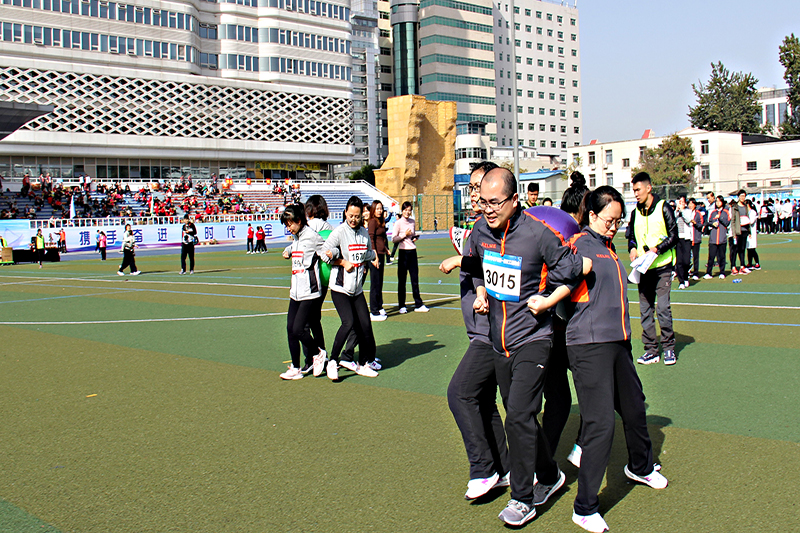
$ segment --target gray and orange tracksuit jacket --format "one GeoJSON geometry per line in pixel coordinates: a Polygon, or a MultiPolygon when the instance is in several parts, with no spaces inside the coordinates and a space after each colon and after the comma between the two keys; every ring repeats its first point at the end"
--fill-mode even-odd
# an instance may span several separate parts
{"type": "Polygon", "coordinates": [[[528,298],[537,294],[548,294],[561,284],[573,289],[582,271],[582,257],[569,247],[557,231],[539,219],[519,209],[503,227],[493,231],[482,217],[476,222],[470,238],[470,251],[462,260],[462,268],[467,270],[475,277],[477,285],[483,285],[489,294],[489,309],[490,339],[496,353],[509,357],[524,345],[532,342],[552,339],[552,316],[550,312],[534,316],[527,307],[528,298]]]}
{"type": "Polygon", "coordinates": [[[631,340],[630,316],[628,310],[627,287],[627,273],[615,250],[610,238],[598,234],[586,226],[582,231],[571,238],[570,242],[581,256],[592,260],[592,271],[584,277],[572,292],[571,297],[574,311],[567,325],[566,342],[568,346],[631,340]]]}
{"type": "Polygon", "coordinates": [[[709,229],[709,243],[717,245],[727,243],[728,233],[728,228],[731,222],[728,207],[724,207],[721,209],[715,209],[711,211],[708,217],[707,225],[709,229]],[[713,227],[713,222],[719,222],[717,228],[713,227]]]}

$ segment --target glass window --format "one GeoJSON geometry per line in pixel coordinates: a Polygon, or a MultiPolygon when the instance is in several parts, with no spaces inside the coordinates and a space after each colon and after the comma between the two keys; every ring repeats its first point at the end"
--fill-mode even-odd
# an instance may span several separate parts
{"type": "Polygon", "coordinates": [[[757,169],[757,162],[755,161],[748,161],[746,164],[747,171],[756,171],[757,169]]]}
{"type": "Polygon", "coordinates": [[[782,168],[781,167],[781,163],[780,159],[772,159],[774,160],[770,160],[770,169],[774,170],[782,168]]]}

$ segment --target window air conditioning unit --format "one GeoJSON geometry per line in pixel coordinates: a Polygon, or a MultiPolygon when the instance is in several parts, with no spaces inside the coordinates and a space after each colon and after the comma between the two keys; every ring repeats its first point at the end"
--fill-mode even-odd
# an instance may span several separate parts
{"type": "Polygon", "coordinates": [[[34,38],[34,44],[39,45],[43,45],[43,40],[40,38],[34,38]]]}
{"type": "Polygon", "coordinates": [[[136,56],[136,53],[134,49],[128,49],[127,54],[131,56],[136,56]]]}

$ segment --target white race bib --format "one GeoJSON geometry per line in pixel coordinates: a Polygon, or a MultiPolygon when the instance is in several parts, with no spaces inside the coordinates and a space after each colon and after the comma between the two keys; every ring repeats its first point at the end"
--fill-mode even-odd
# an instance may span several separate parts
{"type": "Polygon", "coordinates": [[[348,246],[349,260],[352,264],[353,263],[356,268],[360,267],[364,261],[365,256],[367,251],[367,244],[351,244],[348,246]]]}
{"type": "Polygon", "coordinates": [[[495,252],[485,250],[483,260],[484,278],[484,282],[487,292],[496,299],[505,301],[520,302],[520,283],[522,262],[522,258],[518,256],[508,255],[501,255],[495,252]]]}
{"type": "Polygon", "coordinates": [[[301,251],[293,251],[291,255],[292,267],[292,274],[302,274],[305,270],[303,263],[304,253],[301,251]]]}

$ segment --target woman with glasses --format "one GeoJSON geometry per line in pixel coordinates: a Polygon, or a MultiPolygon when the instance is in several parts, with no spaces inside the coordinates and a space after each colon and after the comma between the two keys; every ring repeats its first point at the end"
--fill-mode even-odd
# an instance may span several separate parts
{"type": "Polygon", "coordinates": [[[405,305],[406,293],[406,275],[410,277],[413,295],[415,302],[415,312],[428,312],[429,310],[423,303],[420,293],[418,276],[419,272],[417,252],[415,241],[420,237],[415,230],[415,222],[412,216],[412,204],[406,200],[402,205],[402,217],[394,225],[392,242],[399,244],[398,259],[398,298],[399,314],[408,313],[405,305]]]}
{"type": "Polygon", "coordinates": [[[646,424],[645,397],[632,358],[630,318],[627,295],[627,273],[617,254],[612,241],[625,216],[624,200],[617,190],[608,186],[602,186],[585,196],[583,212],[583,231],[569,240],[581,256],[592,259],[592,269],[572,292],[571,299],[574,305],[574,312],[568,323],[566,334],[567,350],[576,390],[582,419],[581,441],[582,449],[577,495],[574,505],[573,522],[586,530],[600,533],[609,529],[599,512],[599,492],[611,452],[615,423],[615,402],[623,422],[628,452],[628,464],[623,468],[626,477],[656,489],[666,488],[668,481],[654,466],[652,447],[646,424]]]}

